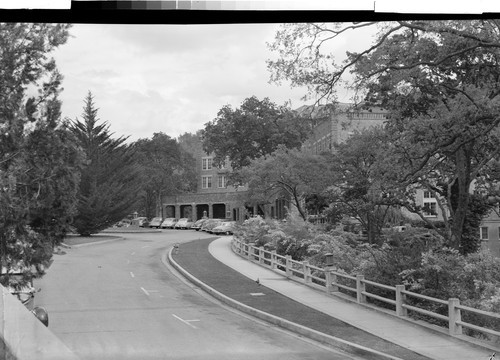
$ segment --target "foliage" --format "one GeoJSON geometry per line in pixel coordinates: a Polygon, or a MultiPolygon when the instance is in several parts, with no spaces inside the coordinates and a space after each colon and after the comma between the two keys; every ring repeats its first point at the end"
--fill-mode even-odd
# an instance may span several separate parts
{"type": "MultiPolygon", "coordinates": [[[[461,304],[471,307],[494,312],[500,307],[500,302],[498,296],[500,265],[500,259],[493,256],[487,251],[481,251],[464,256],[460,254],[458,250],[447,248],[442,249],[433,249],[422,254],[422,261],[419,267],[406,270],[402,274],[408,289],[425,295],[443,299],[454,298],[460,299],[461,304]]],[[[499,323],[464,311],[461,320],[487,327],[493,327],[500,330],[499,323]]],[[[427,305],[433,311],[440,313],[446,313],[448,308],[435,305],[427,305]]]]}
{"type": "Polygon", "coordinates": [[[326,44],[348,31],[376,25],[376,23],[336,24],[285,24],[276,35],[275,42],[269,46],[280,55],[279,60],[267,62],[276,82],[286,78],[296,86],[306,85],[321,98],[331,98],[346,72],[351,71],[354,75],[353,86],[368,104],[376,104],[389,110],[390,116],[387,126],[391,139],[391,148],[384,158],[393,168],[392,176],[407,187],[416,186],[431,191],[441,207],[450,210],[450,217],[445,223],[449,245],[465,253],[475,248],[462,241],[472,182],[479,177],[486,178],[492,173],[488,165],[494,159],[498,159],[500,138],[498,133],[500,88],[497,80],[499,75],[500,36],[498,32],[499,20],[419,21],[382,23],[372,46],[358,53],[349,53],[342,64],[335,64],[326,44]]]}
{"type": "MultiPolygon", "coordinates": [[[[11,23],[0,25],[0,46],[2,50],[0,56],[0,96],[3,100],[0,104],[0,264],[2,270],[19,268],[25,271],[24,282],[34,275],[31,271],[35,267],[40,275],[51,258],[53,247],[59,244],[68,230],[71,219],[75,212],[75,195],[79,177],[80,155],[71,135],[60,118],[60,103],[58,99],[62,77],[49,53],[67,41],[69,25],[11,23]]],[[[0,281],[4,285],[9,284],[11,279],[3,274],[0,281]]]]}
{"type": "Polygon", "coordinates": [[[155,133],[151,139],[140,139],[132,145],[136,152],[136,159],[141,175],[141,190],[140,194],[141,202],[139,205],[142,214],[149,218],[156,216],[159,212],[161,205],[161,200],[163,196],[192,191],[196,188],[196,176],[195,161],[192,155],[184,150],[176,140],[171,138],[167,134],[161,133],[155,133]]]}
{"type": "Polygon", "coordinates": [[[203,149],[201,140],[202,130],[199,130],[195,133],[187,133],[181,134],[177,139],[177,143],[178,141],[180,147],[186,152],[190,153],[193,158],[197,158],[203,149]]]}
{"type": "Polygon", "coordinates": [[[80,235],[89,236],[98,232],[117,222],[128,215],[135,207],[140,187],[139,169],[135,162],[133,147],[125,144],[126,138],[120,137],[115,139],[109,129],[109,125],[105,122],[98,124],[97,110],[95,106],[92,94],[89,92],[85,100],[85,107],[82,115],[83,121],[77,119],[71,123],[71,130],[77,139],[77,143],[82,149],[86,156],[86,164],[82,170],[81,181],[78,196],[78,214],[74,220],[74,227],[80,235]]]}
{"type": "Polygon", "coordinates": [[[325,192],[330,204],[330,213],[338,213],[358,220],[366,232],[369,243],[380,243],[382,228],[388,224],[390,218],[400,206],[405,205],[408,194],[405,188],[401,188],[398,182],[385,175],[391,171],[386,167],[392,167],[383,160],[387,149],[388,140],[387,135],[382,127],[372,127],[354,133],[344,142],[335,146],[336,150],[332,158],[332,170],[331,185],[325,192]]]}
{"type": "Polygon", "coordinates": [[[281,145],[271,154],[262,158],[253,160],[247,167],[241,170],[240,174],[246,179],[247,183],[250,200],[255,203],[267,203],[281,196],[291,199],[292,204],[296,207],[299,213],[304,220],[308,217],[303,204],[306,196],[313,194],[319,194],[326,187],[329,182],[328,162],[325,156],[321,155],[314,155],[295,149],[288,149],[281,145]]]}
{"type": "MultiPolygon", "coordinates": [[[[299,218],[288,218],[286,222],[256,218],[252,218],[239,227],[238,237],[270,250],[276,250],[279,255],[291,255],[294,260],[302,261],[306,260],[313,265],[324,269],[327,252],[332,255],[336,271],[352,276],[363,274],[368,280],[391,286],[405,284],[407,290],[439,299],[459,298],[462,305],[497,313],[500,308],[500,260],[487,251],[481,251],[463,256],[458,250],[445,247],[445,239],[433,230],[422,228],[410,228],[403,232],[388,230],[384,232],[386,240],[382,245],[361,243],[354,234],[336,229],[326,233],[299,218]]],[[[463,310],[462,317],[464,321],[499,330],[500,323],[463,310]]],[[[406,298],[409,303],[440,314],[447,314],[448,307],[411,297],[406,298]]],[[[368,285],[368,291],[380,296],[393,297],[393,292],[368,285]]],[[[428,321],[439,323],[435,319],[412,313],[410,315],[418,318],[423,317],[428,321]]],[[[473,331],[469,335],[478,336],[473,331]]],[[[380,306],[388,306],[384,302],[380,306]]]]}
{"type": "Polygon", "coordinates": [[[214,153],[214,165],[222,165],[228,158],[235,173],[242,168],[250,164],[251,160],[270,154],[276,150],[280,144],[290,149],[300,147],[311,129],[308,122],[285,106],[278,106],[266,98],[260,100],[253,96],[245,100],[239,108],[233,110],[230,105],[224,106],[213,121],[206,123],[201,135],[205,152],[209,154],[214,153]]]}

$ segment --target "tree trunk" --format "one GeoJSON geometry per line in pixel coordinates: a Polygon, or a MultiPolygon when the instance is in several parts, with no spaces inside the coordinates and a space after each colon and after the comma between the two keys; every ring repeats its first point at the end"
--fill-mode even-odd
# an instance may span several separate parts
{"type": "Polygon", "coordinates": [[[459,249],[461,244],[462,232],[470,199],[470,193],[471,177],[470,179],[471,169],[470,156],[469,156],[466,148],[462,147],[456,152],[457,179],[456,186],[452,186],[452,192],[451,196],[452,200],[451,205],[451,213],[452,217],[450,245],[455,249],[459,249]]]}
{"type": "Polygon", "coordinates": [[[302,207],[301,202],[301,200],[297,193],[297,192],[294,188],[293,194],[295,205],[300,215],[305,222],[307,219],[306,213],[305,212],[302,207]]]}

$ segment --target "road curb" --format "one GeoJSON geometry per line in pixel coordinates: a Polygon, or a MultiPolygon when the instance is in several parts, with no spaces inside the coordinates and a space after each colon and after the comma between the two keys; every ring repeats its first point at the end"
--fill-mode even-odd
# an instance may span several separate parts
{"type": "Polygon", "coordinates": [[[233,299],[223,294],[211,287],[192,275],[175,261],[172,256],[173,247],[170,247],[165,253],[169,263],[180,273],[187,279],[218,300],[225,304],[254,317],[316,341],[333,346],[338,349],[342,350],[352,355],[363,356],[368,356],[374,360],[405,360],[400,358],[396,357],[338,338],[320,332],[273,315],[251,307],[233,299]]]}
{"type": "Polygon", "coordinates": [[[113,238],[111,239],[107,239],[96,241],[83,243],[79,244],[71,245],[63,244],[65,245],[60,244],[63,246],[69,248],[77,248],[87,246],[96,245],[120,240],[124,240],[124,237],[120,236],[113,236],[113,238]]]}

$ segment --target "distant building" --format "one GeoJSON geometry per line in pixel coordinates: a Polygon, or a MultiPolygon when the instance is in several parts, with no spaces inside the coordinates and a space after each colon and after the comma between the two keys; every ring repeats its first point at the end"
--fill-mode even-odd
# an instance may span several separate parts
{"type": "Polygon", "coordinates": [[[353,104],[343,103],[338,103],[334,105],[310,106],[303,106],[295,110],[305,116],[309,116],[313,124],[313,132],[310,138],[303,144],[302,148],[314,154],[319,154],[323,152],[330,152],[334,150],[334,145],[343,142],[357,131],[379,125],[383,125],[386,120],[387,111],[379,107],[371,107],[367,109],[354,107],[353,104]]]}
{"type": "Polygon", "coordinates": [[[499,217],[500,209],[498,205],[497,207],[490,212],[488,216],[484,218],[482,223],[479,229],[479,236],[482,242],[482,246],[489,249],[495,256],[500,257],[500,215],[499,217]]]}
{"type": "MultiPolygon", "coordinates": [[[[202,151],[201,140],[193,154],[195,153],[198,181],[198,189],[196,193],[181,194],[164,197],[160,216],[181,218],[186,217],[196,220],[206,216],[210,218],[222,218],[240,221],[250,216],[268,214],[273,218],[284,219],[291,204],[285,198],[275,199],[272,203],[264,206],[255,206],[247,203],[247,189],[244,185],[237,188],[227,185],[227,177],[231,170],[229,163],[220,168],[213,165],[213,156],[202,151]]],[[[315,154],[334,151],[334,145],[343,142],[356,131],[383,124],[387,119],[387,112],[383,109],[378,107],[364,108],[357,108],[347,103],[339,103],[334,105],[312,106],[303,106],[295,110],[302,115],[309,116],[313,124],[313,132],[311,136],[303,145],[303,149],[315,154]]],[[[495,255],[500,256],[500,218],[497,212],[493,212],[485,218],[479,230],[479,234],[484,246],[490,248],[495,255]]],[[[442,210],[438,205],[437,199],[428,191],[417,189],[416,194],[416,204],[424,208],[423,214],[429,221],[440,221],[444,219],[442,210]]],[[[415,214],[404,211],[409,218],[420,218],[415,214]]]]}
{"type": "MultiPolygon", "coordinates": [[[[171,217],[179,218],[186,217],[195,221],[204,217],[241,221],[253,215],[264,215],[265,210],[261,207],[252,205],[247,202],[247,186],[241,186],[236,187],[227,185],[228,175],[232,170],[227,160],[225,166],[219,167],[215,166],[213,162],[213,156],[205,153],[202,148],[201,141],[194,152],[196,161],[196,171],[198,179],[197,193],[188,193],[169,196],[165,196],[162,201],[162,213],[158,214],[164,218],[171,217]]],[[[270,217],[282,219],[286,217],[286,207],[288,207],[288,202],[278,198],[273,205],[268,205],[270,217]]]]}

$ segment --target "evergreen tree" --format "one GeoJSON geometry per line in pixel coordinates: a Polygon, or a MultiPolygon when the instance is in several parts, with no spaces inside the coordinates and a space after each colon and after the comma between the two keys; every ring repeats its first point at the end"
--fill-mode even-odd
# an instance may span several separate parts
{"type": "Polygon", "coordinates": [[[73,225],[80,235],[87,236],[97,233],[125,217],[133,210],[138,198],[139,186],[139,173],[132,147],[126,144],[127,137],[114,138],[106,122],[99,123],[93,97],[90,91],[85,100],[84,110],[82,114],[83,122],[77,119],[71,123],[71,129],[77,140],[78,144],[86,155],[86,163],[82,170],[81,181],[78,196],[78,214],[75,218],[73,225]]]}
{"type": "Polygon", "coordinates": [[[2,271],[0,282],[4,285],[21,286],[34,275],[33,268],[43,273],[43,265],[49,263],[54,245],[59,244],[68,230],[71,218],[75,211],[75,196],[79,178],[80,155],[65,124],[61,122],[59,94],[62,78],[53,59],[48,56],[54,49],[67,42],[69,25],[11,23],[13,24],[0,24],[0,122],[0,264],[2,271]],[[22,269],[25,275],[20,283],[13,283],[6,270],[22,269]],[[28,94],[36,94],[30,98],[28,94]]]}

